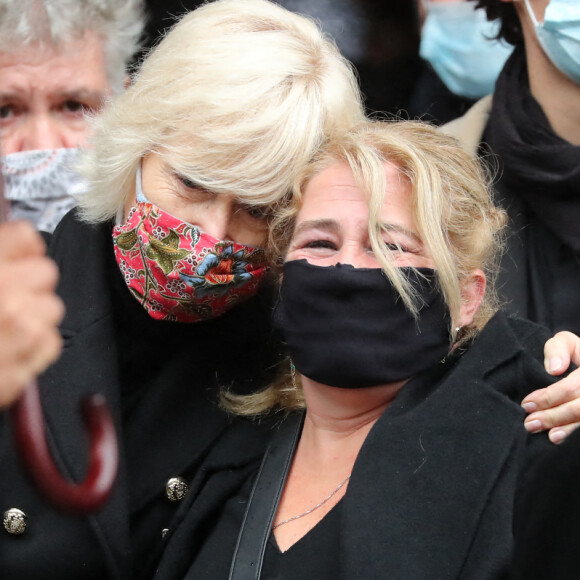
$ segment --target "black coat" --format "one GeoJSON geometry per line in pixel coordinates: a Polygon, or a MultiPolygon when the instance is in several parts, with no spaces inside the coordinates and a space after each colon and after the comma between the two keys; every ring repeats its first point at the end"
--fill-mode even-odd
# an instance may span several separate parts
{"type": "MultiPolygon", "coordinates": [[[[508,566],[513,544],[512,528],[514,500],[521,470],[549,445],[546,435],[528,435],[523,426],[523,411],[517,402],[524,391],[540,387],[552,382],[541,366],[544,332],[533,324],[496,315],[469,349],[441,379],[433,380],[432,374],[408,383],[374,426],[360,450],[342,506],[339,544],[336,549],[345,579],[436,580],[480,580],[501,578],[508,566]]],[[[264,445],[263,437],[244,421],[232,427],[207,458],[168,538],[168,544],[158,569],[157,580],[183,580],[218,511],[257,470],[264,445]]],[[[200,578],[218,580],[226,577],[236,536],[221,540],[210,571],[197,571],[200,578]]]]}
{"type": "Polygon", "coordinates": [[[568,580],[580,577],[578,558],[580,550],[580,495],[578,491],[580,480],[580,430],[576,430],[563,444],[551,447],[525,474],[518,497],[515,525],[516,537],[515,554],[512,569],[511,580],[568,580]]]}
{"type": "Polygon", "coordinates": [[[9,580],[125,579],[145,577],[149,557],[162,546],[162,529],[168,527],[178,504],[169,502],[164,486],[170,477],[180,476],[189,482],[199,463],[229,425],[229,418],[216,406],[216,394],[220,385],[248,390],[269,381],[268,372],[276,358],[277,343],[269,327],[270,296],[264,293],[216,320],[188,325],[153,321],[129,293],[114,260],[110,224],[88,226],[69,214],[55,232],[48,250],[59,266],[61,275],[58,292],[65,301],[67,312],[62,327],[64,350],[59,360],[39,379],[50,444],[63,472],[79,480],[83,475],[88,451],[84,428],[77,408],[80,397],[93,392],[104,393],[113,412],[120,444],[121,461],[119,477],[112,498],[98,515],[82,518],[59,513],[46,504],[25,477],[15,453],[7,416],[0,416],[0,512],[17,507],[28,515],[27,530],[19,537],[0,529],[0,577],[9,580]],[[141,393],[140,384],[148,385],[141,393]],[[139,326],[127,328],[125,323],[139,326]]]}

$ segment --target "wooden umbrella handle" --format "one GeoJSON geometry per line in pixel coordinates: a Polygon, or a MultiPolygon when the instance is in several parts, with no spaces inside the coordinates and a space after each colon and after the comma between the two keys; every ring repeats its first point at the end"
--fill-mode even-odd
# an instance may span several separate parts
{"type": "Polygon", "coordinates": [[[42,410],[37,385],[31,382],[25,389],[22,395],[10,408],[15,438],[21,457],[29,474],[39,490],[52,505],[64,511],[82,515],[98,511],[105,503],[112,492],[118,468],[118,446],[113,421],[104,397],[98,394],[83,399],[81,403],[81,411],[90,436],[90,455],[88,471],[82,483],[72,483],[63,478],[53,459],[47,444],[42,410]]]}

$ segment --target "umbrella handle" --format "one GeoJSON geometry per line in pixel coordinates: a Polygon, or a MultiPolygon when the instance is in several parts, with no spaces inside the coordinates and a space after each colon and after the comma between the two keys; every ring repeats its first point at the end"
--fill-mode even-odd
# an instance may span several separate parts
{"type": "Polygon", "coordinates": [[[63,478],[52,457],[46,441],[43,415],[37,385],[31,382],[10,409],[16,443],[26,468],[39,490],[51,504],[65,511],[82,515],[98,511],[108,499],[112,491],[118,468],[118,446],[113,421],[104,397],[98,394],[84,398],[81,403],[81,411],[90,435],[90,459],[87,474],[84,481],[80,483],[72,483],[63,478]]]}

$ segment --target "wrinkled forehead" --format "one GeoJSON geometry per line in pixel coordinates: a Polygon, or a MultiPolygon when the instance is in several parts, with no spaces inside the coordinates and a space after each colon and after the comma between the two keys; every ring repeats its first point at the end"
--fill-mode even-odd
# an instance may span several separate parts
{"type": "Polygon", "coordinates": [[[0,88],[5,91],[12,90],[25,91],[28,87],[47,92],[78,92],[82,91],[93,92],[98,91],[105,94],[110,93],[110,86],[107,74],[104,51],[100,38],[94,32],[87,32],[83,37],[69,42],[61,43],[57,46],[45,43],[40,43],[22,46],[15,50],[0,50],[0,73],[1,81],[0,88]]]}
{"type": "Polygon", "coordinates": [[[412,188],[409,180],[401,171],[399,166],[391,162],[382,162],[377,169],[377,174],[362,182],[357,177],[350,166],[345,162],[336,162],[315,173],[308,181],[302,191],[295,222],[295,229],[300,229],[305,221],[316,223],[331,222],[348,227],[367,228],[370,213],[372,218],[379,223],[398,223],[403,228],[414,230],[414,220],[412,188]]]}
{"type": "Polygon", "coordinates": [[[357,196],[364,200],[369,205],[373,204],[380,205],[392,187],[405,188],[410,196],[412,192],[412,184],[407,172],[396,162],[379,158],[366,158],[363,163],[359,163],[359,159],[351,158],[350,162],[338,157],[328,157],[310,165],[303,177],[300,192],[295,201],[296,206],[300,209],[304,205],[306,198],[312,198],[323,190],[332,189],[336,191],[348,187],[357,192],[357,196]]]}

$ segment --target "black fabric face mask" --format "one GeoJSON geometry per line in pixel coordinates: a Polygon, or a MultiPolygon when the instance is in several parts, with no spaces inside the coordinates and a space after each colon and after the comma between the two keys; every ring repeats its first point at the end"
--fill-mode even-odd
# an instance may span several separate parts
{"type": "Polygon", "coordinates": [[[450,351],[450,333],[451,319],[448,307],[437,287],[435,271],[428,268],[401,268],[402,272],[423,303],[417,321],[406,308],[402,299],[381,269],[355,268],[349,265],[322,267],[309,264],[306,260],[285,262],[280,297],[274,311],[274,324],[284,337],[294,364],[301,374],[325,385],[342,388],[359,388],[375,386],[407,379],[436,365],[450,351]]]}

